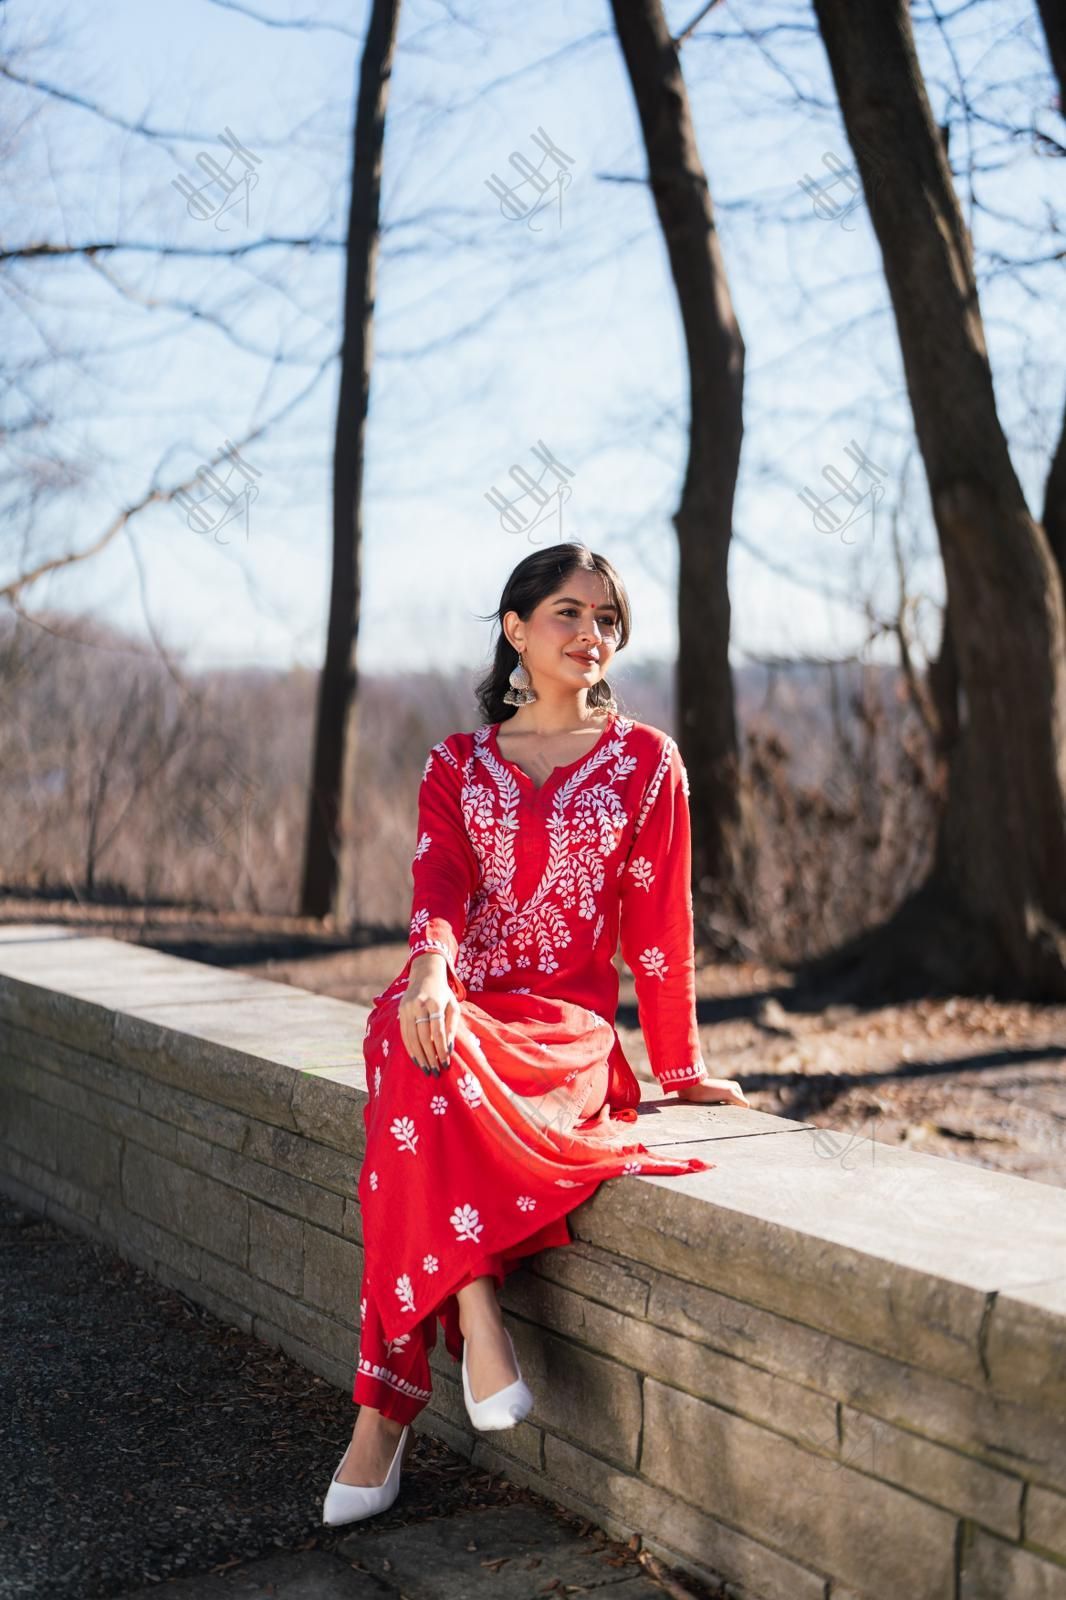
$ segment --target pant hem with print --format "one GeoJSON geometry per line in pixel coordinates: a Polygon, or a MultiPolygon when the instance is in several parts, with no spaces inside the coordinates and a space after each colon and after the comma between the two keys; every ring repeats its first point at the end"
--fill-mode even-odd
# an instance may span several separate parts
{"type": "Polygon", "coordinates": [[[360,1338],[352,1398],[355,1404],[372,1406],[387,1417],[401,1423],[411,1423],[431,1398],[432,1381],[429,1356],[436,1344],[438,1320],[443,1328],[445,1347],[457,1364],[462,1358],[463,1338],[459,1323],[458,1292],[481,1275],[493,1277],[497,1290],[520,1258],[544,1249],[572,1244],[565,1214],[509,1249],[485,1253],[436,1308],[407,1333],[387,1342],[364,1275],[362,1285],[360,1338]]]}

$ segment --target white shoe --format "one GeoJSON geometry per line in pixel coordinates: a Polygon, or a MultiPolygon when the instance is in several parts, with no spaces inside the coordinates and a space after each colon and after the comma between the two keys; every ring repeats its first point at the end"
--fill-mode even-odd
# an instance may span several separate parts
{"type": "Polygon", "coordinates": [[[529,1413],[534,1404],[534,1396],[521,1377],[521,1371],[509,1331],[505,1329],[519,1376],[516,1380],[502,1389],[480,1401],[473,1400],[467,1370],[467,1344],[464,1339],[462,1363],[462,1376],[465,1404],[469,1417],[475,1428],[483,1431],[513,1427],[529,1413]]]}
{"type": "Polygon", "coordinates": [[[324,1524],[335,1525],[363,1519],[391,1507],[399,1492],[402,1456],[410,1425],[405,1425],[398,1441],[394,1457],[384,1483],[379,1486],[359,1486],[338,1481],[337,1475],[347,1455],[347,1450],[335,1472],[324,1501],[322,1520],[324,1524]]]}

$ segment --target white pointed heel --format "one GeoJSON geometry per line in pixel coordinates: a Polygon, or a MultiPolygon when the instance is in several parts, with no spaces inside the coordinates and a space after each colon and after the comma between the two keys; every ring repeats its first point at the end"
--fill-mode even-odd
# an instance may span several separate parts
{"type": "Polygon", "coordinates": [[[329,1525],[341,1524],[366,1518],[391,1507],[399,1492],[402,1459],[410,1425],[405,1425],[397,1443],[395,1454],[384,1483],[379,1486],[351,1485],[338,1481],[337,1474],[347,1454],[347,1450],[335,1472],[324,1500],[322,1522],[329,1525]]]}
{"type": "Polygon", "coordinates": [[[522,1378],[521,1370],[509,1331],[505,1330],[519,1376],[516,1380],[502,1389],[480,1401],[473,1400],[467,1370],[467,1345],[465,1339],[462,1360],[462,1377],[465,1405],[473,1426],[482,1431],[510,1428],[522,1420],[533,1409],[534,1397],[522,1378]]]}

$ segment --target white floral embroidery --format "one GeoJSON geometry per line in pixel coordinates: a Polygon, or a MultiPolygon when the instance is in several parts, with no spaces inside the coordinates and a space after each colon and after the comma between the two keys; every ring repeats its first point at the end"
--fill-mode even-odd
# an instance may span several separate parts
{"type": "Polygon", "coordinates": [[[638,1173],[643,1171],[643,1164],[639,1161],[629,1161],[624,1164],[623,1171],[624,1174],[633,1173],[638,1173]]]}
{"type": "MultiPolygon", "coordinates": [[[[561,955],[573,942],[572,913],[596,926],[595,942],[602,927],[606,863],[616,853],[631,820],[625,804],[625,784],[639,765],[636,755],[625,751],[633,720],[616,715],[610,739],[591,753],[551,794],[551,808],[547,816],[548,857],[539,882],[524,903],[517,896],[515,845],[522,795],[514,773],[493,754],[487,726],[475,735],[472,751],[463,768],[461,799],[464,822],[480,866],[480,884],[471,898],[468,917],[456,958],[457,975],[471,990],[484,988],[488,977],[504,977],[525,966],[547,976],[561,969],[561,955]]],[[[529,993],[530,985],[520,985],[511,991],[529,993]]]]}
{"type": "Polygon", "coordinates": [[[381,1079],[381,1066],[376,1064],[374,1071],[374,1084],[375,1094],[380,1093],[381,1079]]]}
{"type": "Polygon", "coordinates": [[[368,1302],[367,1297],[363,1296],[360,1301],[360,1317],[361,1321],[365,1320],[367,1311],[368,1302]]]}
{"type": "Polygon", "coordinates": [[[516,1198],[517,1205],[524,1211],[530,1211],[536,1207],[536,1200],[526,1195],[521,1195],[516,1198]]]}
{"type": "Polygon", "coordinates": [[[660,1083],[664,1086],[678,1082],[700,1081],[707,1075],[705,1065],[701,1058],[693,1064],[683,1068],[665,1070],[658,1074],[660,1083]]]}
{"type": "Polygon", "coordinates": [[[454,768],[458,768],[458,763],[454,754],[445,741],[441,741],[431,748],[424,770],[423,778],[428,774],[431,768],[434,756],[438,756],[445,765],[450,765],[454,768]]]}
{"type": "Polygon", "coordinates": [[[648,889],[654,880],[653,864],[646,856],[637,856],[630,863],[628,870],[634,880],[640,887],[648,889]]]}
{"type": "Polygon", "coordinates": [[[437,1257],[431,1254],[427,1254],[423,1259],[422,1265],[425,1272],[431,1274],[439,1271],[439,1261],[437,1257]]]}
{"type": "Polygon", "coordinates": [[[666,973],[669,969],[666,962],[664,953],[656,946],[650,946],[641,953],[639,958],[649,976],[664,978],[666,973]]]}
{"type": "Polygon", "coordinates": [[[554,1180],[557,1186],[570,1187],[576,1187],[581,1186],[580,1183],[571,1180],[561,1179],[562,1178],[554,1180]]]}
{"type": "Polygon", "coordinates": [[[634,830],[634,839],[638,837],[648,814],[656,799],[671,763],[673,753],[677,748],[676,743],[670,736],[666,736],[660,750],[656,768],[648,784],[634,830]]]}
{"type": "Polygon", "coordinates": [[[391,1041],[386,1037],[382,1042],[382,1052],[387,1058],[391,1041]]]}
{"type": "Polygon", "coordinates": [[[477,1243],[484,1225],[479,1219],[479,1212],[472,1205],[466,1204],[455,1209],[449,1219],[456,1231],[459,1239],[467,1239],[477,1243]]]}
{"type": "Polygon", "coordinates": [[[409,1275],[405,1273],[399,1276],[396,1281],[396,1293],[404,1310],[413,1311],[415,1307],[412,1282],[409,1275]]]}
{"type": "Polygon", "coordinates": [[[448,1101],[446,1096],[437,1093],[431,1101],[431,1109],[434,1114],[439,1115],[444,1115],[448,1108],[448,1101]]]}
{"type": "Polygon", "coordinates": [[[389,1127],[389,1132],[394,1135],[397,1143],[401,1150],[409,1150],[413,1156],[417,1155],[418,1135],[415,1131],[415,1125],[411,1117],[393,1117],[389,1127]]]}
{"type": "Polygon", "coordinates": [[[372,1362],[366,1357],[361,1356],[359,1360],[359,1373],[382,1382],[406,1395],[425,1400],[431,1399],[431,1391],[415,1385],[405,1379],[401,1378],[390,1369],[381,1364],[372,1362]]]}
{"type": "MultiPolygon", "coordinates": [[[[451,961],[451,951],[448,945],[438,939],[427,937],[410,943],[409,959],[424,951],[438,951],[444,954],[450,965],[451,961]]],[[[404,973],[400,973],[400,978],[405,986],[408,980],[404,973]]],[[[419,916],[424,915],[420,911],[419,916]]]]}
{"type": "Polygon", "coordinates": [[[397,1349],[403,1349],[409,1342],[411,1336],[409,1332],[405,1332],[386,1341],[386,1353],[391,1357],[397,1349]]]}
{"type": "MultiPolygon", "coordinates": [[[[519,833],[532,819],[524,814],[530,791],[519,783],[512,767],[496,759],[486,726],[455,750],[445,741],[431,748],[422,777],[430,778],[436,762],[449,768],[449,783],[455,785],[477,875],[475,887],[465,895],[462,943],[427,937],[430,925],[439,936],[444,932],[431,903],[415,906],[410,922],[410,955],[434,948],[445,955],[452,977],[473,991],[495,987],[488,979],[503,979],[508,992],[527,994],[540,990],[540,981],[510,983],[528,972],[548,977],[583,961],[603,945],[604,930],[617,925],[619,879],[626,873],[625,890],[646,889],[660,880],[653,852],[641,851],[641,831],[666,781],[679,776],[687,798],[690,784],[675,741],[664,734],[657,742],[652,774],[647,780],[647,732],[626,716],[615,715],[610,735],[546,794],[538,809],[539,826],[520,842],[519,833]]],[[[675,958],[651,944],[637,963],[638,973],[675,982],[680,969],[675,958]]],[[[460,1080],[460,1091],[470,1108],[482,1105],[482,1084],[468,1071],[460,1080]]],[[[678,1084],[706,1075],[705,1067],[674,1068],[659,1074],[661,1084],[678,1084]]],[[[421,828],[414,861],[434,855],[440,843],[430,831],[421,828]]],[[[408,984],[403,971],[383,998],[395,996],[408,984]]],[[[439,1094],[432,1101],[433,1114],[443,1115],[449,1099],[439,1094]]],[[[596,1012],[588,1012],[592,1026],[611,1026],[596,1012]]],[[[487,1059],[474,1037],[475,1062],[487,1065],[487,1059]]],[[[380,1068],[375,1068],[375,1089],[380,1090],[380,1068]]]]}
{"type": "Polygon", "coordinates": [[[463,1074],[458,1081],[458,1087],[468,1105],[473,1109],[481,1104],[482,1094],[480,1085],[476,1077],[469,1069],[465,1069],[463,1074]]]}
{"type": "Polygon", "coordinates": [[[375,1191],[378,1187],[378,1175],[376,1171],[371,1171],[369,1178],[370,1188],[375,1191]]]}

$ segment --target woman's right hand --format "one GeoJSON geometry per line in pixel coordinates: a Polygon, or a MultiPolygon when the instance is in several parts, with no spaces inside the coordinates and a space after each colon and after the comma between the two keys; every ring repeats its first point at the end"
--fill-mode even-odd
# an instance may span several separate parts
{"type": "Polygon", "coordinates": [[[448,1066],[460,1012],[459,1004],[449,984],[445,956],[434,952],[424,952],[415,957],[410,966],[408,986],[399,1002],[398,1013],[402,1038],[412,1060],[423,1072],[437,1076],[448,1066]]]}

